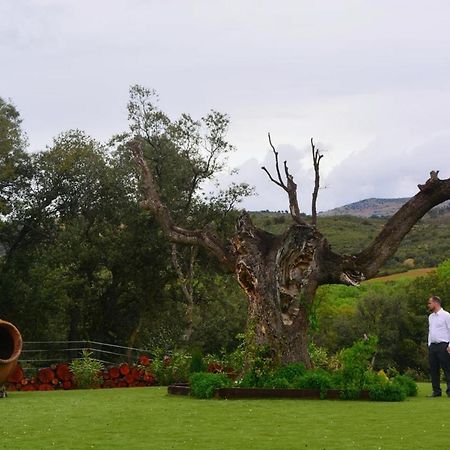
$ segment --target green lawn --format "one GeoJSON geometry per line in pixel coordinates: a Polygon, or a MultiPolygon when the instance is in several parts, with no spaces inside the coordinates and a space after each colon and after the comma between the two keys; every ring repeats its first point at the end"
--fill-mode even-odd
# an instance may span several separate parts
{"type": "Polygon", "coordinates": [[[271,449],[397,449],[425,449],[450,448],[450,398],[425,398],[430,390],[430,385],[422,384],[418,396],[399,403],[389,403],[310,400],[197,400],[186,397],[168,396],[166,388],[136,388],[100,390],[41,392],[11,392],[8,398],[0,400],[1,423],[0,432],[0,449],[7,449],[157,449],[271,449]]]}

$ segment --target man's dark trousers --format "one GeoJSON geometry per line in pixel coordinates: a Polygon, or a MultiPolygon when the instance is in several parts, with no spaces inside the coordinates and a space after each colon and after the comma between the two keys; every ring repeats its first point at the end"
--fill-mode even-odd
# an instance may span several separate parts
{"type": "Polygon", "coordinates": [[[440,380],[440,368],[442,368],[444,372],[445,377],[447,384],[447,395],[450,395],[450,355],[447,351],[448,343],[444,342],[439,343],[434,343],[430,344],[429,349],[429,360],[431,377],[433,392],[436,395],[441,395],[440,380]]]}

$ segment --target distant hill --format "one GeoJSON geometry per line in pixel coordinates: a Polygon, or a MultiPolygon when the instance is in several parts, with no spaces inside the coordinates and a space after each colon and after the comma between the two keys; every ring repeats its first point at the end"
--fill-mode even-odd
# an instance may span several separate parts
{"type": "MultiPolygon", "coordinates": [[[[388,274],[413,269],[435,267],[442,262],[450,258],[450,207],[448,203],[443,207],[432,210],[412,228],[403,240],[398,250],[383,267],[380,274],[388,274]]],[[[376,217],[373,212],[367,217],[356,214],[354,209],[352,215],[349,211],[344,215],[322,215],[318,217],[318,228],[325,235],[333,250],[339,253],[354,254],[366,248],[378,234],[388,219],[387,217],[376,217]]],[[[264,211],[251,213],[254,224],[267,231],[276,234],[283,233],[293,222],[289,213],[264,211]]],[[[408,199],[393,199],[398,200],[397,209],[408,199]]],[[[308,222],[311,218],[304,215],[304,219],[308,222]]]]}
{"type": "MultiPolygon", "coordinates": [[[[391,199],[373,198],[369,198],[324,212],[320,212],[319,215],[324,216],[337,216],[348,215],[360,217],[387,217],[391,216],[400,209],[403,204],[407,202],[410,198],[397,198],[391,199]]],[[[450,213],[450,202],[445,202],[433,209],[436,210],[440,210],[444,212],[443,210],[448,210],[450,213]]]]}

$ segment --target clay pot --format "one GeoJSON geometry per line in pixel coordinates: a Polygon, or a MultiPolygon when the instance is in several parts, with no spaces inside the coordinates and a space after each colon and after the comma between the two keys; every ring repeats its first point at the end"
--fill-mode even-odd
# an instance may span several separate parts
{"type": "Polygon", "coordinates": [[[0,320],[0,387],[1,387],[15,367],[22,349],[22,338],[20,333],[14,325],[6,321],[0,320]]]}

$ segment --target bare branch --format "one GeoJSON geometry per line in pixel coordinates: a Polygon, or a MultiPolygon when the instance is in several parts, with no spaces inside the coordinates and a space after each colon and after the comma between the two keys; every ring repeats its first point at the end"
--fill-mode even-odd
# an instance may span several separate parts
{"type": "Polygon", "coordinates": [[[284,163],[284,167],[286,179],[286,183],[283,181],[279,165],[278,154],[272,142],[271,137],[269,132],[268,134],[269,143],[271,147],[274,154],[276,171],[279,181],[275,180],[267,169],[263,166],[262,168],[267,174],[270,180],[277,185],[283,189],[288,194],[290,213],[295,222],[301,225],[307,225],[307,223],[301,218],[300,213],[297,196],[297,186],[294,181],[293,176],[289,172],[286,160],[284,163]]]}
{"type": "Polygon", "coordinates": [[[279,182],[274,179],[266,168],[266,167],[262,166],[261,169],[266,172],[270,180],[277,185],[283,189],[287,191],[287,189],[283,184],[279,182]]]}
{"type": "Polygon", "coordinates": [[[287,188],[284,183],[282,179],[279,167],[278,154],[273,144],[272,143],[270,133],[268,133],[268,137],[270,145],[274,154],[276,163],[276,169],[279,181],[285,190],[287,190],[287,188]]]}
{"type": "Polygon", "coordinates": [[[419,186],[420,191],[406,203],[400,209],[397,213],[390,218],[374,241],[364,250],[355,256],[355,262],[357,267],[368,278],[373,277],[382,265],[389,257],[393,255],[398,248],[403,238],[417,222],[421,218],[431,209],[435,206],[445,201],[450,199],[450,179],[440,180],[437,176],[437,172],[433,171],[425,184],[419,186]]]}
{"type": "Polygon", "coordinates": [[[233,271],[235,257],[229,246],[209,230],[207,229],[190,230],[180,227],[173,223],[173,219],[167,207],[161,200],[153,174],[148,166],[143,153],[142,143],[136,139],[131,141],[127,145],[140,171],[143,187],[143,192],[144,198],[143,207],[151,211],[154,215],[168,239],[172,242],[190,245],[202,246],[213,253],[226,268],[233,271]]]}
{"type": "Polygon", "coordinates": [[[316,227],[317,221],[317,199],[320,186],[320,161],[323,156],[315,146],[312,137],[311,140],[311,148],[313,160],[313,164],[315,175],[315,179],[314,188],[312,196],[312,225],[316,227]]]}

